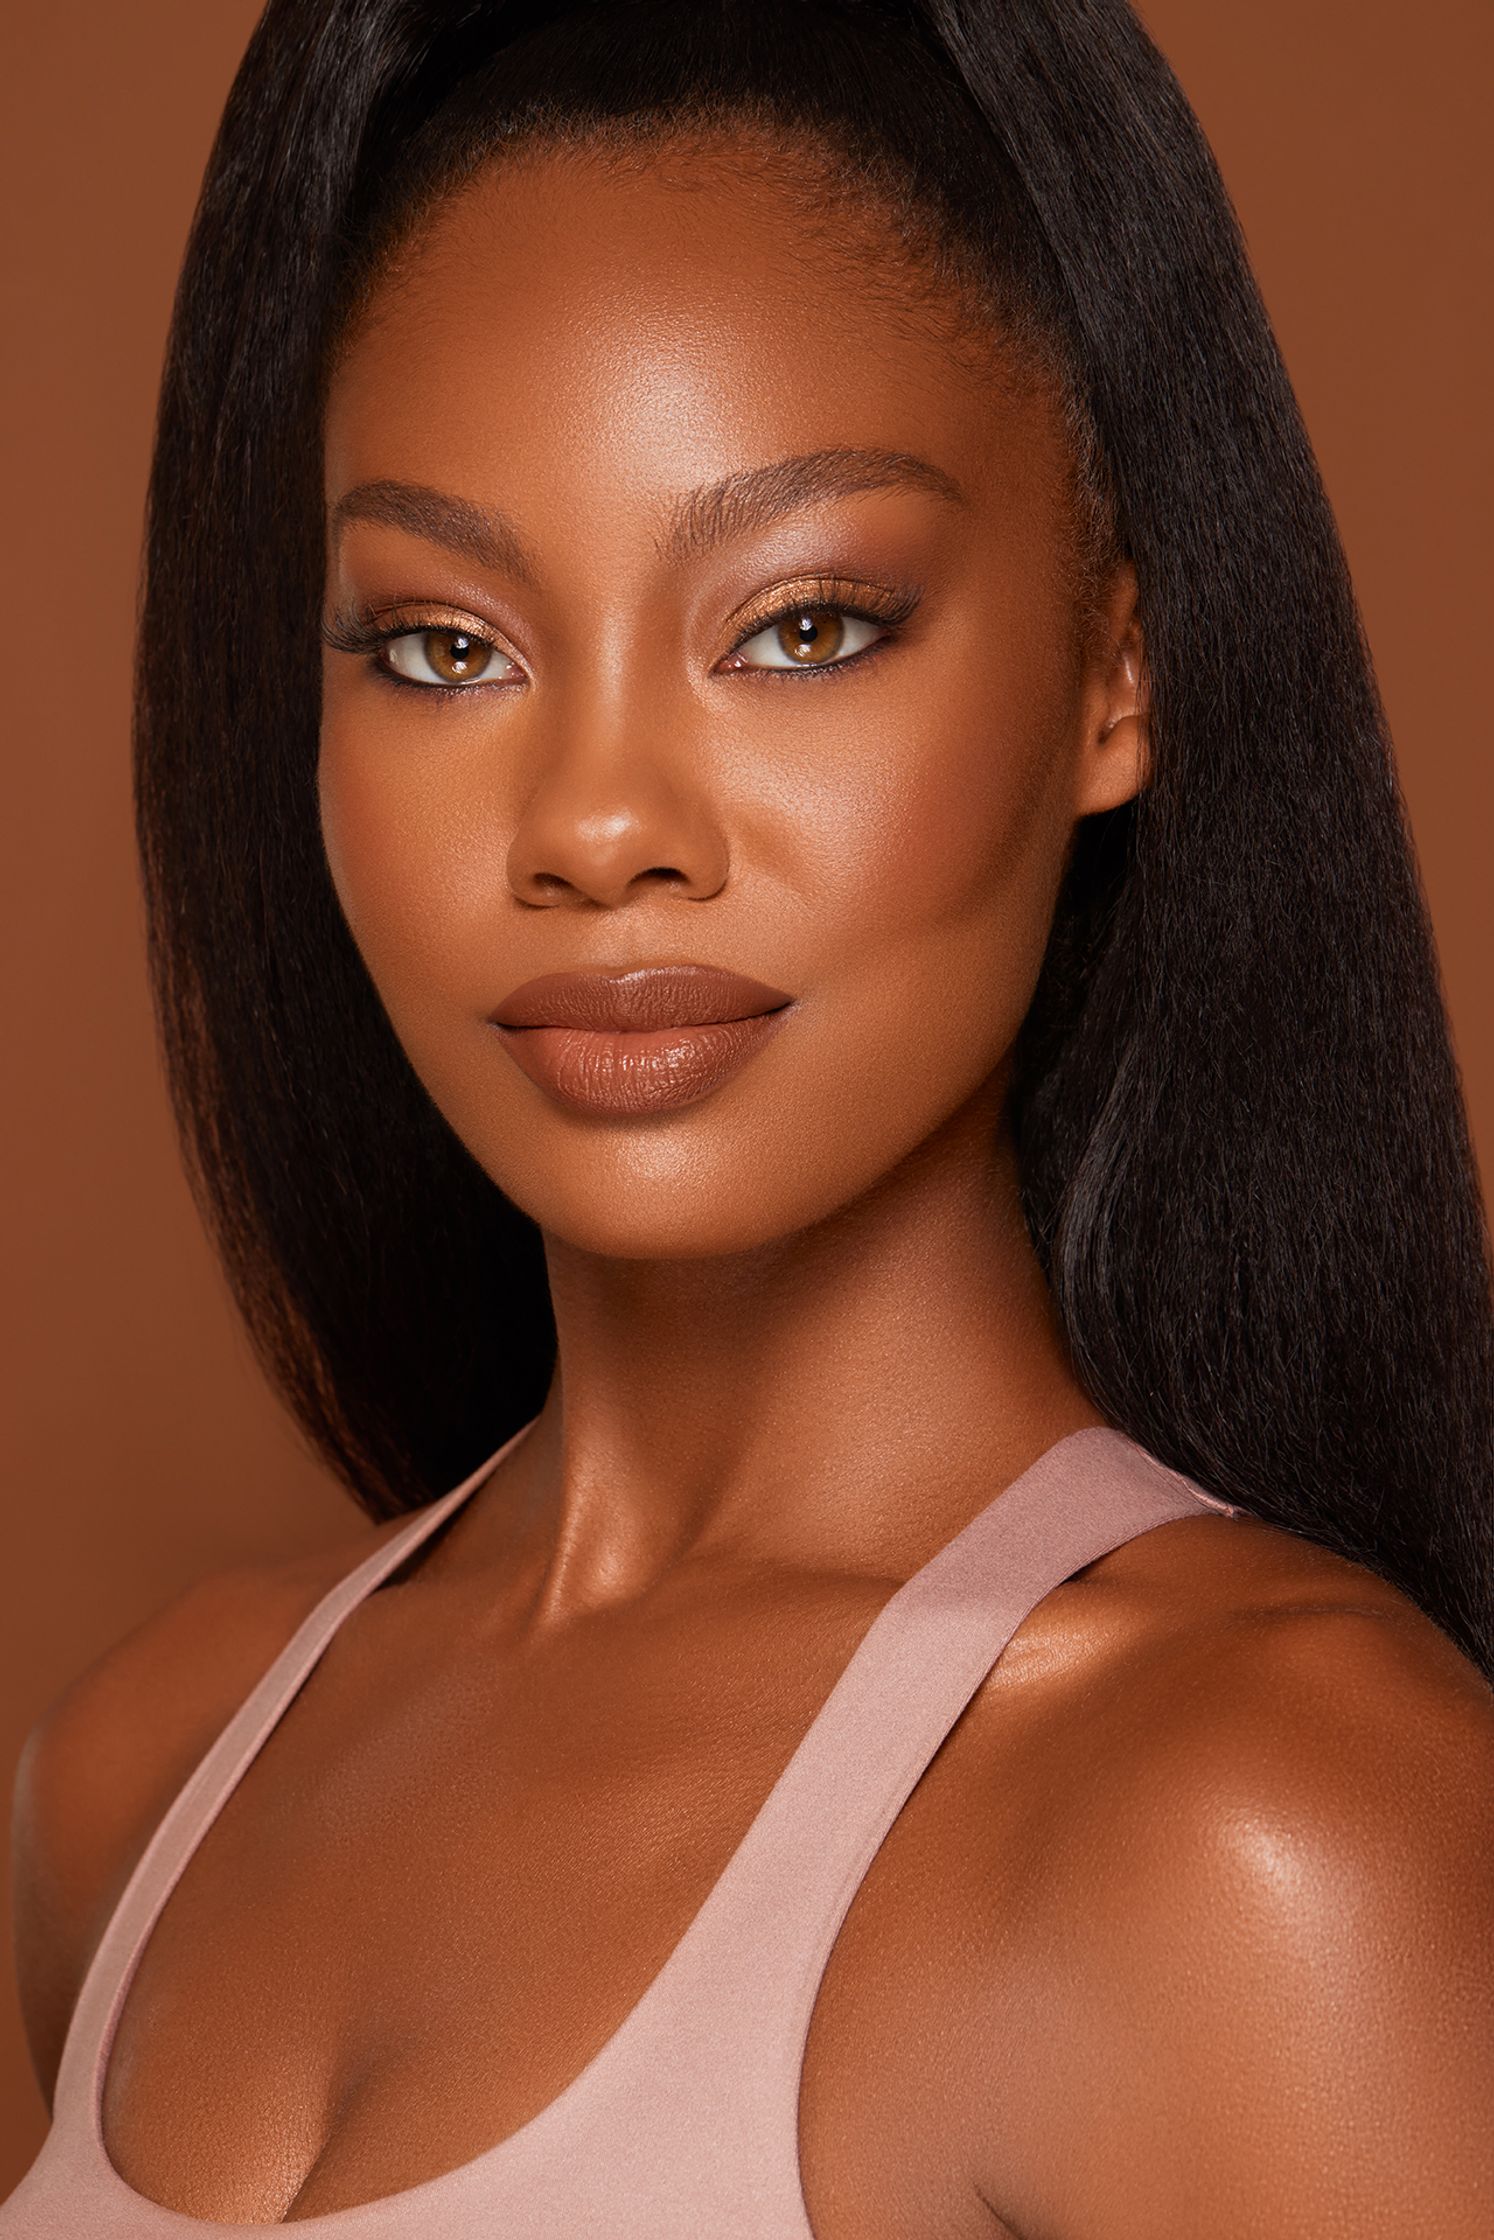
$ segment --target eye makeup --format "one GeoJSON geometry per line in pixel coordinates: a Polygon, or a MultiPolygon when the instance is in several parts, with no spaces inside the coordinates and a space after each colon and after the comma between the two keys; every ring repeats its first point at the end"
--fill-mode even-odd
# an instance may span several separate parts
{"type": "MultiPolygon", "coordinates": [[[[924,593],[916,584],[890,585],[819,573],[771,589],[735,617],[731,642],[713,669],[716,674],[777,676],[836,673],[858,664],[888,645],[915,611],[924,593]],[[819,662],[792,662],[785,666],[736,659],[752,641],[797,618],[828,615],[879,627],[881,634],[871,645],[819,662]]],[[[524,680],[523,667],[488,627],[457,611],[411,601],[380,607],[364,602],[337,608],[320,626],[319,637],[329,649],[365,659],[374,675],[392,685],[450,696],[482,688],[509,687],[524,680]],[[465,682],[430,682],[405,676],[390,665],[390,648],[401,640],[431,637],[463,641],[477,650],[490,650],[518,673],[491,677],[481,672],[465,682]]]]}

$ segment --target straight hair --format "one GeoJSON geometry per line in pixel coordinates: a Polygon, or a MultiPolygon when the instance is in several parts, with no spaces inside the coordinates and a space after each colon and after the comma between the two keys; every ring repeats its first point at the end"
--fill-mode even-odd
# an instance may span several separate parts
{"type": "Polygon", "coordinates": [[[1026,1218],[1085,1389],[1104,1417],[1203,1487],[1392,1581],[1494,1677],[1494,1340],[1489,1243],[1430,927],[1374,673],[1332,513],[1217,165],[1175,77],[1125,0],[839,0],[815,7],[634,0],[543,6],[488,0],[269,0],[237,74],[208,165],[173,311],[150,486],[137,678],[135,783],[153,995],[189,1177],[260,1359],[314,1448],[376,1519],[423,1505],[466,1475],[543,1404],[556,1349],[541,1234],[455,1139],[398,1044],[335,901],[316,804],[323,541],[321,415],[329,366],[392,247],[446,191],[512,145],[630,143],[738,119],[824,152],[910,240],[924,227],[956,275],[978,274],[1009,347],[1044,367],[1063,398],[1092,551],[1124,553],[1137,573],[1151,713],[1152,771],[1137,800],[1078,824],[1009,1100],[1026,1218]]]}

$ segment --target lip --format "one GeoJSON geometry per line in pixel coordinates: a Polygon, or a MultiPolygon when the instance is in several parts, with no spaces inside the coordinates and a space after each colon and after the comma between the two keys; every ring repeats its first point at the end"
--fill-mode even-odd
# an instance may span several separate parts
{"type": "Polygon", "coordinates": [[[568,1027],[594,1031],[627,1032],[725,1023],[777,1010],[793,1000],[785,991],[731,971],[693,963],[618,968],[610,971],[565,971],[542,975],[513,990],[490,1016],[493,1024],[511,1028],[568,1027]]]}
{"type": "Polygon", "coordinates": [[[570,1108],[625,1117],[672,1109],[693,1103],[721,1086],[782,1027],[795,1001],[785,991],[740,974],[700,964],[673,964],[602,971],[547,973],[514,989],[489,1017],[516,1062],[535,1083],[570,1108]]]}

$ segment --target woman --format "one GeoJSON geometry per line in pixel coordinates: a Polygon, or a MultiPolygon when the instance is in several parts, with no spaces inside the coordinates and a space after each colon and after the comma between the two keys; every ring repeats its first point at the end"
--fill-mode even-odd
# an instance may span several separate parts
{"type": "Polygon", "coordinates": [[[1454,1066],[1374,686],[1332,521],[1219,181],[1180,91],[1121,0],[730,8],[272,0],[234,87],[189,252],[162,401],[140,670],[139,809],[161,1022],[193,1172],[257,1342],[299,1418],[375,1522],[334,1561],[208,1581],[83,1676],[31,1740],[18,1803],[24,1994],[54,2131],[0,2220],[4,2240],[301,2225],[349,2235],[1175,2236],[1485,2230],[1494,2064],[1488,1258],[1454,1066]]]}

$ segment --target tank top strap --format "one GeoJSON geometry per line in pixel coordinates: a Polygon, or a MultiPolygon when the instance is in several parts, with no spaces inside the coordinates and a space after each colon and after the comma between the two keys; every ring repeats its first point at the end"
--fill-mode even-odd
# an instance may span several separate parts
{"type": "MultiPolygon", "coordinates": [[[[809,2231],[798,2166],[798,2104],[803,2056],[813,2008],[836,1935],[868,1867],[918,1780],[1025,1616],[1060,1582],[1139,1533],[1189,1513],[1240,1513],[1161,1463],[1123,1433],[1098,1425],[1062,1437],[884,1603],[684,1938],[591,2074],[511,2144],[539,2164],[561,2139],[580,2160],[606,2145],[612,2202],[627,2198],[634,2156],[655,2171],[664,2152],[679,2196],[742,2228],[802,2237],[809,2231]]],[[[624,2217],[606,2229],[633,2240],[634,2227],[624,2217]]]]}
{"type": "Polygon", "coordinates": [[[736,1857],[714,1917],[705,1923],[693,1964],[710,1975],[714,2011],[735,2016],[754,2042],[754,2069],[770,2046],[781,2067],[780,2087],[797,2093],[799,2058],[824,1965],[845,1914],[874,1856],[925,1769],[1029,1612],[1064,1580],[1142,1532],[1202,1509],[1236,1513],[1112,1428],[1093,1425],[1062,1438],[999,1495],[888,1600],[866,1633],[736,1857]]]}
{"type": "Polygon", "coordinates": [[[157,1825],[111,1913],[88,1968],[72,2014],[54,2092],[53,2127],[91,2116],[93,2092],[134,1967],[168,1897],[207,1831],[349,1614],[450,1516],[530,1430],[537,1417],[529,1420],[456,1487],[416,1513],[377,1550],[337,1581],[311,1609],[196,1766],[157,1825]]]}

